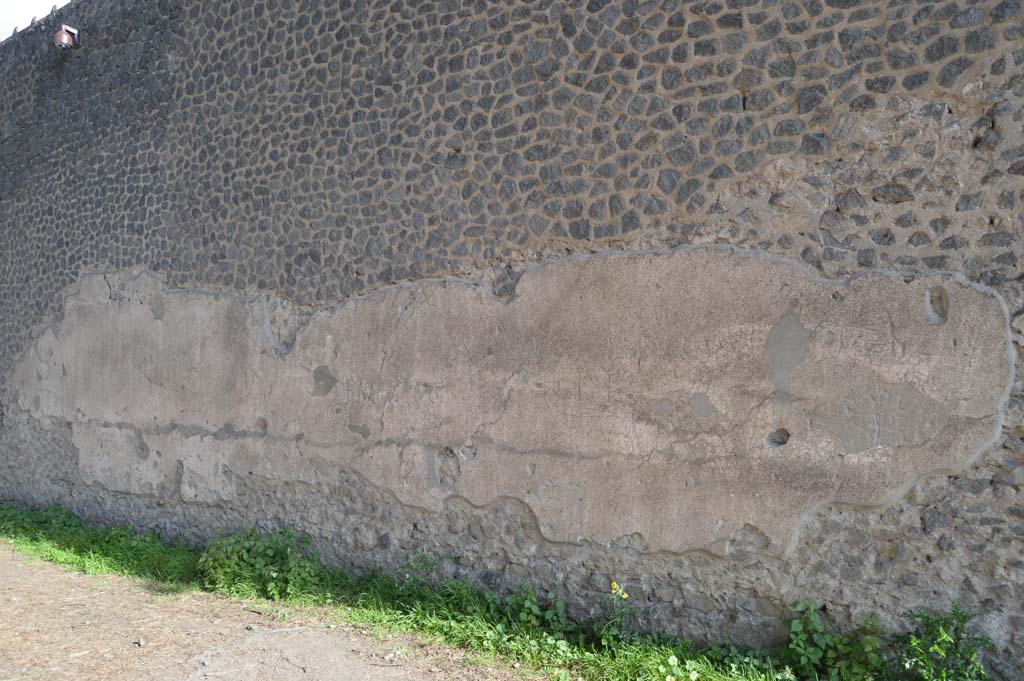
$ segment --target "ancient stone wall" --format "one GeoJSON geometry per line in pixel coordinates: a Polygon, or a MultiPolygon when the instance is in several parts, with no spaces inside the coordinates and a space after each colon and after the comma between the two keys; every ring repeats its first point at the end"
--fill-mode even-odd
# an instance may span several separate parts
{"type": "Polygon", "coordinates": [[[874,610],[894,629],[902,609],[964,602],[998,644],[988,663],[1001,678],[1017,678],[1024,656],[1024,420],[1015,354],[1024,299],[1024,17],[1019,0],[960,2],[826,0],[417,2],[80,0],[0,44],[0,432],[0,498],[26,503],[60,502],[96,520],[123,521],[196,540],[246,525],[307,529],[325,558],[337,564],[394,568],[420,551],[445,556],[444,570],[504,590],[526,581],[566,597],[575,615],[591,615],[612,578],[624,584],[640,607],[641,624],[694,638],[766,643],[777,639],[792,599],[817,598],[843,623],[874,610]],[[82,29],[83,48],[59,53],[49,38],[62,21],[82,29]]]}

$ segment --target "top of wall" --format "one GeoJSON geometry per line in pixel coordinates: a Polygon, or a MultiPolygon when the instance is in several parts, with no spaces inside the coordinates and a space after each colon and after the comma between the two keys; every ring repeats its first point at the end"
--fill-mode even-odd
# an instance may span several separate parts
{"type": "Polygon", "coordinates": [[[15,292],[0,302],[2,355],[15,356],[83,270],[144,266],[161,273],[171,285],[271,291],[304,305],[323,305],[394,282],[494,268],[498,289],[510,293],[522,262],[556,254],[720,241],[799,259],[828,276],[845,276],[864,269],[960,271],[994,286],[1015,276],[1019,247],[1011,236],[1020,225],[1023,30],[1019,0],[987,0],[981,3],[735,0],[724,2],[394,2],[91,0],[73,4],[1,45],[0,144],[0,284],[15,292]],[[61,20],[83,29],[84,48],[60,54],[47,37],[61,20]]]}

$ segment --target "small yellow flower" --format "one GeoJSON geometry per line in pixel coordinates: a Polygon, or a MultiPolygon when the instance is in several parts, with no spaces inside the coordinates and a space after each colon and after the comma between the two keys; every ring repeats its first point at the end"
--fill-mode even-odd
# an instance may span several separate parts
{"type": "Polygon", "coordinates": [[[614,598],[620,598],[624,599],[628,598],[628,594],[625,591],[622,585],[621,585],[616,582],[611,582],[611,592],[614,598]]]}

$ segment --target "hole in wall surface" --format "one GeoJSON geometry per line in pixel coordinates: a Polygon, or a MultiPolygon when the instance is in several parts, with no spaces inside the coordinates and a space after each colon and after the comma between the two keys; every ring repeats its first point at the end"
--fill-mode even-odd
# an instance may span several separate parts
{"type": "Polygon", "coordinates": [[[932,286],[927,291],[925,297],[925,309],[927,322],[934,325],[942,324],[948,320],[948,295],[946,289],[941,286],[932,286]]]}
{"type": "Polygon", "coordinates": [[[768,433],[765,437],[765,446],[769,448],[777,448],[785,446],[790,438],[790,434],[788,430],[784,428],[780,428],[768,433]]]}

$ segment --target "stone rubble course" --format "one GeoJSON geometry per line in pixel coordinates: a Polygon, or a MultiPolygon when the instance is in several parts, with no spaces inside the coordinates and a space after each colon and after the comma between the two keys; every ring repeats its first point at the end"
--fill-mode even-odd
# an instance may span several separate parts
{"type": "Polygon", "coordinates": [[[0,43],[0,497],[28,503],[59,501],[96,520],[127,522],[194,539],[250,523],[312,529],[322,554],[337,564],[395,568],[420,549],[451,556],[442,569],[503,589],[525,580],[565,596],[575,616],[595,613],[611,579],[627,584],[644,627],[753,644],[778,639],[789,602],[800,596],[824,601],[841,624],[875,609],[893,629],[903,608],[964,602],[998,644],[988,661],[995,676],[1010,679],[1024,666],[1024,428],[1020,372],[1004,363],[1022,338],[1024,193],[1024,15],[1020,1],[728,0],[719,1],[80,0],[0,43]],[[82,29],[83,48],[59,53],[50,39],[61,22],[82,29]],[[163,388],[124,374],[134,365],[158,372],[163,388]],[[101,366],[110,373],[87,392],[74,383],[101,366]],[[251,461],[286,477],[239,475],[251,461]],[[88,359],[72,341],[107,339],[88,359]],[[369,338],[350,338],[345,316],[353,314],[369,338]],[[167,343],[168,354],[146,352],[142,337],[167,343]],[[46,350],[74,358],[59,374],[46,350]],[[177,314],[182,334],[158,333],[177,314]],[[794,308],[780,281],[802,292],[794,308]]]}

